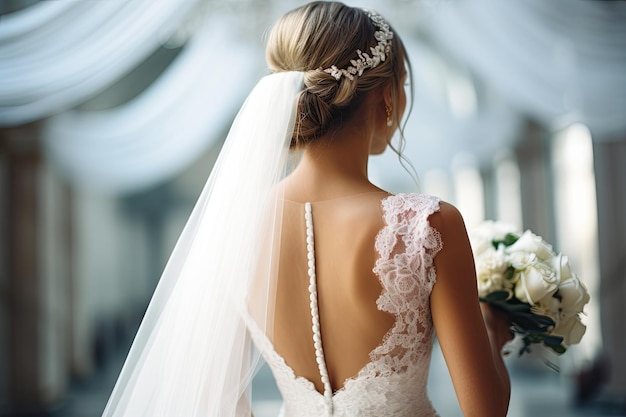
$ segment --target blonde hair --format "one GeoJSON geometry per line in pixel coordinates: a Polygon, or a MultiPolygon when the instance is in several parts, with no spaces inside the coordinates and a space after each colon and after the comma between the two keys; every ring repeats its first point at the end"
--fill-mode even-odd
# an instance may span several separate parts
{"type": "MultiPolygon", "coordinates": [[[[339,81],[323,70],[334,65],[339,68],[347,68],[356,57],[358,50],[367,52],[378,43],[373,35],[377,29],[363,9],[350,7],[338,2],[313,2],[295,9],[281,17],[270,32],[266,52],[267,62],[271,71],[304,71],[304,88],[299,98],[297,119],[292,139],[292,146],[308,143],[338,127],[355,113],[371,91],[390,85],[392,102],[397,109],[406,67],[410,68],[403,43],[395,32],[391,44],[391,50],[387,59],[374,68],[367,69],[353,80],[343,77],[339,81]]],[[[396,126],[400,124],[400,112],[394,112],[396,126]]]]}

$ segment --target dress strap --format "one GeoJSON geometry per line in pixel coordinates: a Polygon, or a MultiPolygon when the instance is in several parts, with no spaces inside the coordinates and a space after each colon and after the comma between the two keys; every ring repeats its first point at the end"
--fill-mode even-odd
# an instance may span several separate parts
{"type": "Polygon", "coordinates": [[[305,202],[305,212],[306,234],[308,266],[310,302],[312,321],[313,340],[315,349],[316,359],[318,366],[322,383],[324,387],[324,396],[329,415],[332,415],[332,390],[324,357],[321,338],[316,277],[314,243],[314,237],[312,213],[311,202],[305,202]]]}

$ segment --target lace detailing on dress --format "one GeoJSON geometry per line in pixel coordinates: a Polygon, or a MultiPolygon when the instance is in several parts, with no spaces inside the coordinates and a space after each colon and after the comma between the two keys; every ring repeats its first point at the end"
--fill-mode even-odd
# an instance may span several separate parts
{"type": "Polygon", "coordinates": [[[384,375],[406,371],[410,366],[431,352],[433,336],[429,299],[431,291],[436,279],[436,272],[434,266],[434,257],[442,247],[440,233],[429,225],[428,217],[439,209],[439,198],[416,194],[400,194],[383,200],[384,218],[386,225],[378,234],[375,244],[379,257],[373,270],[379,277],[384,291],[377,301],[378,308],[396,316],[395,324],[385,337],[384,342],[371,353],[372,365],[369,374],[384,375]]]}
{"type": "MultiPolygon", "coordinates": [[[[439,200],[434,197],[412,194],[400,194],[385,198],[382,202],[385,225],[376,237],[375,244],[379,257],[373,270],[379,277],[383,290],[377,301],[378,308],[394,315],[397,319],[380,345],[370,353],[371,361],[353,378],[346,381],[341,389],[335,392],[324,382],[324,396],[319,393],[312,382],[305,378],[297,376],[285,361],[274,349],[270,340],[250,317],[247,321],[253,338],[272,370],[284,401],[282,417],[340,416],[383,417],[387,416],[410,417],[437,417],[427,394],[426,389],[433,337],[432,321],[429,304],[429,297],[436,278],[433,259],[442,247],[440,233],[429,225],[428,217],[439,209],[439,200]]],[[[307,244],[311,299],[312,322],[316,352],[322,380],[326,367],[324,362],[318,320],[316,325],[317,307],[312,216],[307,216],[307,244]]]]}

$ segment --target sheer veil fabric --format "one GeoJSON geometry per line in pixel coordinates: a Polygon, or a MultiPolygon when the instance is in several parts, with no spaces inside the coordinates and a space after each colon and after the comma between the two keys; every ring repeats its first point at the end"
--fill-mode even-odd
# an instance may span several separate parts
{"type": "Polygon", "coordinates": [[[103,415],[107,417],[172,416],[250,416],[250,405],[247,393],[259,355],[253,348],[245,323],[249,314],[268,335],[273,317],[277,249],[282,221],[282,196],[275,185],[286,175],[289,149],[296,115],[297,99],[303,85],[303,74],[298,72],[278,72],[262,78],[247,98],[232,126],[216,164],[166,266],[103,415]]]}

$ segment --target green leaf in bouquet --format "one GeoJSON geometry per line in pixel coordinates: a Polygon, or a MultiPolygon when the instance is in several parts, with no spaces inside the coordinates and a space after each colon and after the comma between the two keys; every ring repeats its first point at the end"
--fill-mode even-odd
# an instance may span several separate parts
{"type": "MultiPolygon", "coordinates": [[[[566,352],[566,348],[561,345],[557,345],[559,346],[549,346],[549,348],[553,350],[556,353],[560,355],[566,352]]],[[[557,370],[558,372],[558,369],[557,370]]]]}
{"type": "Polygon", "coordinates": [[[546,327],[550,327],[555,325],[555,323],[553,319],[547,316],[546,316],[534,314],[532,316],[536,323],[539,325],[546,327]]]}
{"type": "MultiPolygon", "coordinates": [[[[551,349],[556,353],[560,355],[566,351],[565,347],[562,346],[560,341],[556,344],[558,339],[562,339],[562,338],[554,336],[536,334],[534,335],[527,335],[523,337],[523,344],[518,353],[520,357],[525,353],[531,353],[531,345],[535,344],[542,343],[551,349]],[[546,343],[546,338],[548,340],[546,343]]],[[[556,372],[560,372],[560,369],[558,365],[548,360],[544,361],[544,363],[556,372]]]]}
{"type": "Polygon", "coordinates": [[[516,242],[519,238],[519,236],[513,233],[507,233],[503,239],[496,239],[492,240],[492,244],[496,250],[498,249],[501,244],[507,247],[510,246],[516,242]]]}
{"type": "MultiPolygon", "coordinates": [[[[542,344],[549,348],[559,355],[565,352],[566,348],[562,344],[563,338],[549,335],[550,330],[554,327],[555,322],[551,317],[537,314],[531,311],[532,307],[529,303],[522,302],[515,297],[511,297],[508,291],[500,290],[502,291],[495,291],[480,298],[480,302],[486,302],[495,307],[505,312],[509,318],[513,331],[522,336],[523,345],[519,351],[520,357],[524,353],[530,353],[532,344],[542,344]]],[[[550,364],[551,368],[558,371],[558,366],[550,364]]]]}
{"type": "Polygon", "coordinates": [[[511,233],[507,233],[503,241],[504,245],[506,246],[510,246],[514,244],[519,238],[520,237],[515,234],[511,233]]]}
{"type": "Polygon", "coordinates": [[[485,297],[481,298],[481,302],[482,301],[489,303],[498,304],[503,303],[508,299],[510,298],[510,293],[506,291],[495,291],[490,293],[485,297]]]}
{"type": "MultiPolygon", "coordinates": [[[[510,298],[509,292],[505,291],[495,291],[480,299],[481,301],[486,302],[493,306],[506,312],[517,333],[524,334],[538,334],[547,333],[550,328],[555,325],[554,320],[548,316],[538,315],[531,312],[531,305],[520,301],[514,297],[510,298]]],[[[539,340],[534,343],[541,343],[542,340],[539,340]]]]}
{"type": "Polygon", "coordinates": [[[544,345],[550,348],[556,353],[560,355],[561,354],[565,353],[566,349],[562,344],[563,340],[564,340],[563,337],[557,336],[546,335],[545,337],[544,335],[543,341],[544,345]]]}
{"type": "Polygon", "coordinates": [[[523,333],[532,334],[539,334],[544,333],[548,330],[546,327],[539,324],[530,317],[519,315],[511,318],[514,325],[517,330],[518,328],[518,333],[525,334],[523,333]]]}
{"type": "Polygon", "coordinates": [[[531,341],[530,340],[528,336],[527,336],[522,339],[523,343],[523,345],[520,349],[517,355],[521,357],[524,353],[530,353],[531,351],[530,347],[533,342],[531,341]]]}
{"type": "Polygon", "coordinates": [[[507,299],[502,308],[509,311],[521,311],[530,313],[531,311],[531,305],[528,303],[523,302],[513,296],[508,301],[507,299]]]}
{"type": "MultiPolygon", "coordinates": [[[[511,314],[511,322],[523,330],[522,333],[537,334],[547,333],[550,328],[556,323],[549,317],[536,315],[530,312],[520,311],[511,314]]],[[[541,342],[541,340],[534,342],[536,343],[541,342]]]]}
{"type": "Polygon", "coordinates": [[[545,345],[551,347],[556,346],[560,346],[564,339],[562,338],[563,337],[546,335],[545,337],[544,335],[543,341],[545,345]]]}
{"type": "Polygon", "coordinates": [[[523,334],[540,334],[547,333],[548,331],[555,323],[550,317],[538,315],[532,312],[530,304],[521,302],[514,298],[505,303],[499,303],[494,305],[506,312],[516,333],[523,334]]]}

